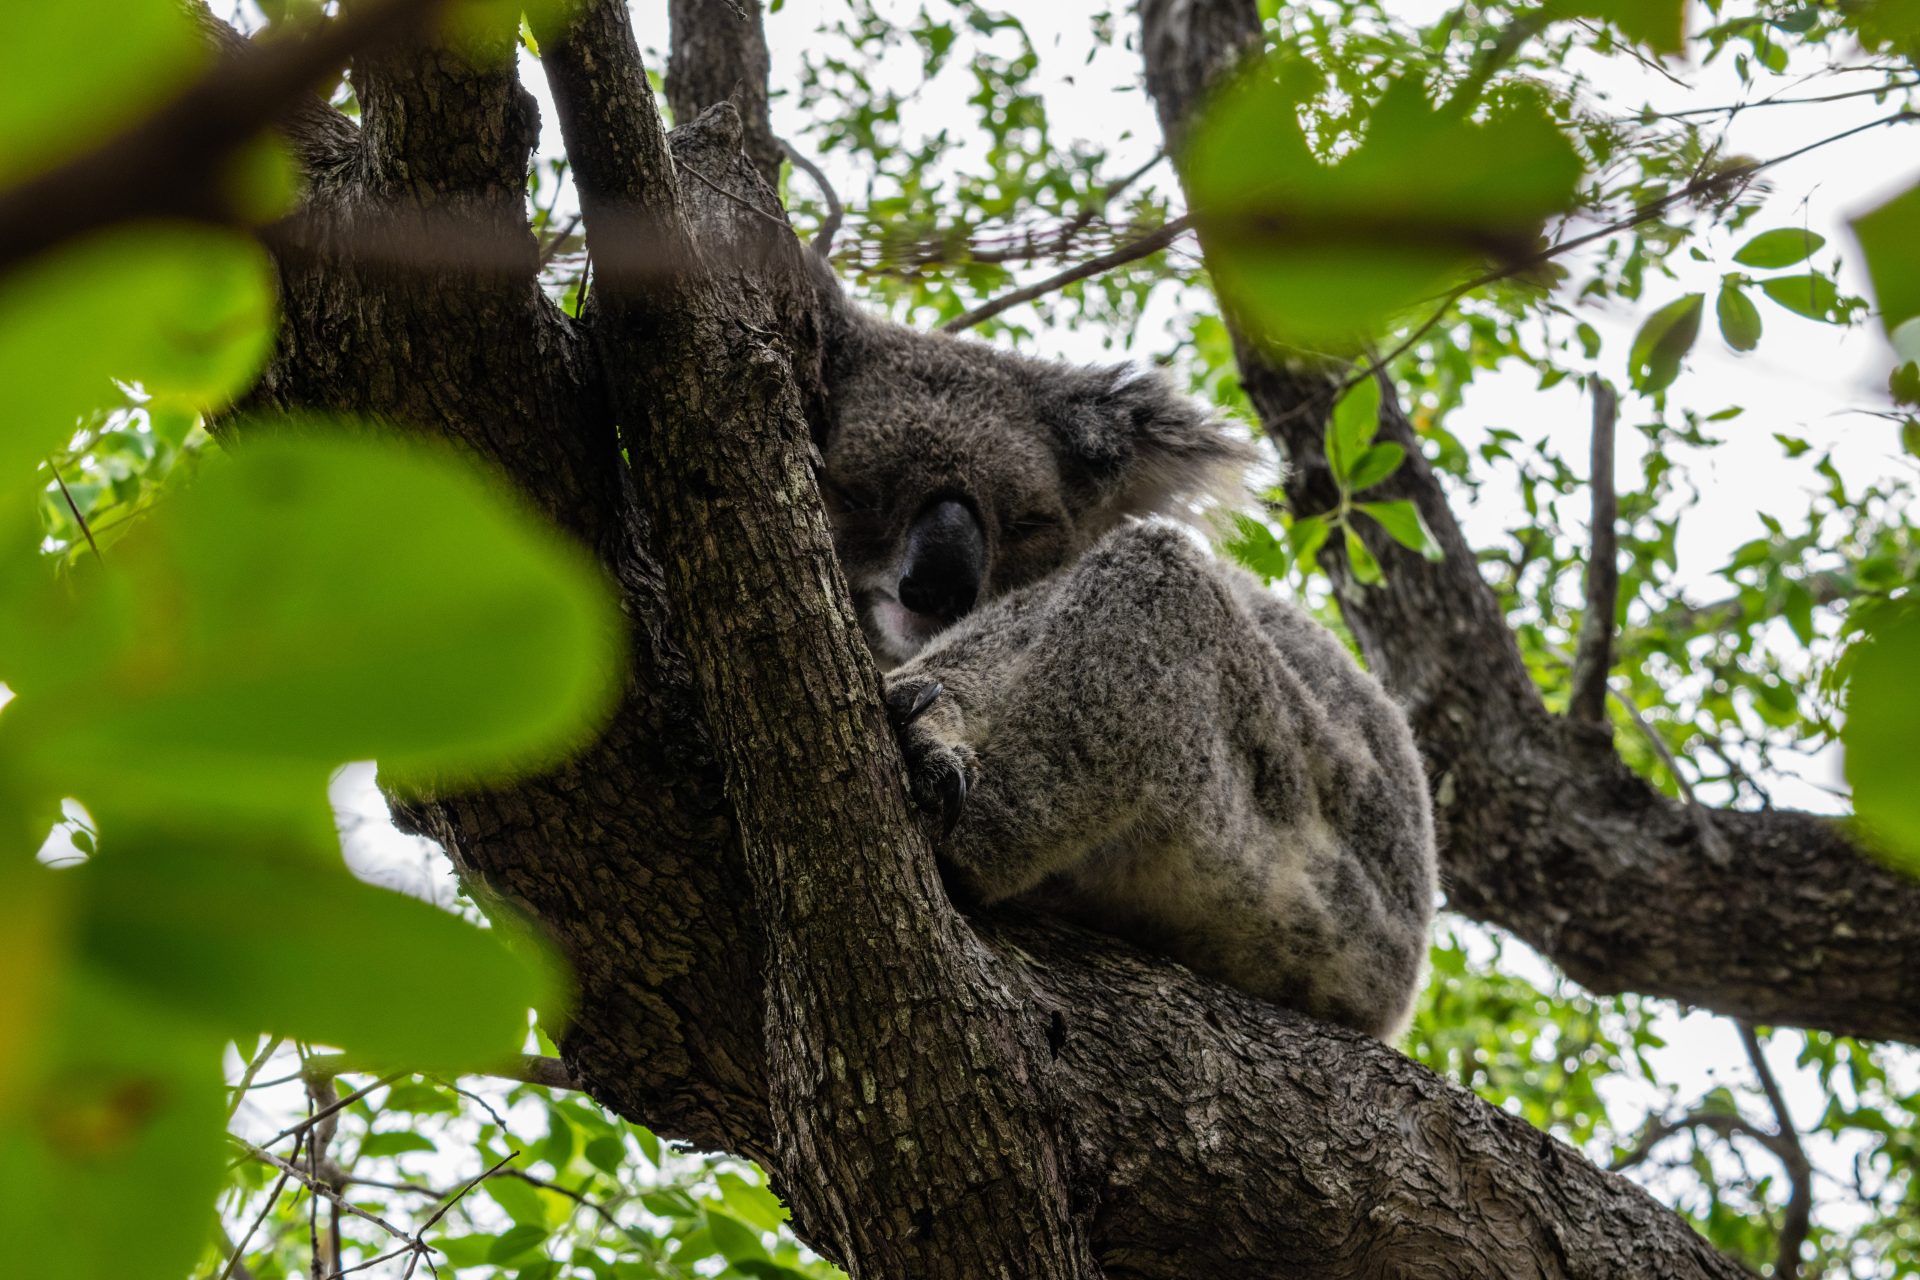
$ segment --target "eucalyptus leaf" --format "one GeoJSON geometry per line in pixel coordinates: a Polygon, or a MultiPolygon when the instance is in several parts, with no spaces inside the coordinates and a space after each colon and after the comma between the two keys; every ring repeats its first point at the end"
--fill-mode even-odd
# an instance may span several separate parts
{"type": "Polygon", "coordinates": [[[1770,277],[1757,282],[1768,297],[1785,308],[1810,319],[1826,322],[1836,321],[1840,313],[1840,297],[1832,280],[1816,272],[1798,275],[1770,277]]]}
{"type": "Polygon", "coordinates": [[[1795,227],[1784,227],[1765,231],[1751,238],[1734,253],[1734,260],[1742,265],[1763,269],[1783,268],[1804,261],[1825,244],[1825,238],[1807,229],[1795,227]]]}
{"type": "Polygon", "coordinates": [[[1632,344],[1629,369],[1630,381],[1635,388],[1647,394],[1654,394],[1669,386],[1678,375],[1681,362],[1697,338],[1705,295],[1692,292],[1655,311],[1643,324],[1632,344]]]}
{"type": "Polygon", "coordinates": [[[1762,330],[1762,321],[1758,310],[1736,282],[1727,281],[1722,284],[1716,300],[1716,314],[1722,335],[1729,346],[1738,351],[1751,351],[1757,346],[1762,330]]]}

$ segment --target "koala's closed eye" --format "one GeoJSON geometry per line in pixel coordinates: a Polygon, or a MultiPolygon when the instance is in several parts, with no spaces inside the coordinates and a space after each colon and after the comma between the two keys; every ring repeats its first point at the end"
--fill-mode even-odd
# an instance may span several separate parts
{"type": "Polygon", "coordinates": [[[1018,539],[1030,537],[1062,529],[1065,524],[1064,519],[1046,512],[1036,511],[1024,514],[1008,522],[1005,527],[1005,531],[1008,536],[1018,539]]]}
{"type": "Polygon", "coordinates": [[[843,485],[825,477],[821,477],[819,483],[822,494],[832,508],[846,514],[868,514],[880,511],[882,505],[877,495],[865,489],[843,485]]]}

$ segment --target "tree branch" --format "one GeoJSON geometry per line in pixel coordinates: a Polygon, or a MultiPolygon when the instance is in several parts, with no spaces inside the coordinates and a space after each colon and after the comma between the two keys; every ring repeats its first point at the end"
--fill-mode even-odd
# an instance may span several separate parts
{"type": "Polygon", "coordinates": [[[1813,1170],[1775,1075],[1766,1060],[1763,1044],[1753,1026],[1742,1021],[1738,1027],[1746,1053],[1775,1118],[1772,1148],[1784,1166],[1792,1192],[1784,1211],[1776,1251],[1775,1276],[1787,1280],[1796,1280],[1800,1273],[1801,1251],[1810,1231],[1813,1170]]]}
{"type": "MultiPolygon", "coordinates": [[[[760,0],[670,0],[671,48],[664,87],[677,123],[690,123],[719,102],[732,101],[742,124],[742,146],[754,170],[770,189],[778,189],[782,157],[787,153],[771,127],[768,82],[770,64],[760,0]]],[[[809,171],[825,190],[826,184],[815,169],[809,171]]]]}
{"type": "MultiPolygon", "coordinates": [[[[1503,616],[1402,411],[1388,396],[1379,437],[1405,447],[1408,460],[1380,486],[1379,497],[1413,500],[1446,554],[1430,564],[1374,530],[1361,532],[1387,574],[1381,587],[1354,582],[1340,540],[1330,540],[1320,559],[1339,589],[1342,610],[1372,669],[1407,707],[1432,776],[1451,906],[1472,917],[1510,929],[1593,991],[1659,994],[1768,1024],[1818,1027],[1869,1038],[1920,1040],[1920,1014],[1907,975],[1920,971],[1920,885],[1853,846],[1839,822],[1791,811],[1716,812],[1708,827],[1625,768],[1604,732],[1547,714],[1503,616]]],[[[1260,23],[1252,0],[1150,0],[1144,7],[1149,87],[1171,140],[1180,137],[1191,105],[1212,75],[1258,44],[1260,23]]],[[[1322,448],[1322,425],[1341,379],[1321,365],[1283,363],[1248,344],[1232,324],[1244,383],[1267,428],[1289,456],[1288,499],[1303,514],[1331,509],[1339,499],[1322,448]]]]}
{"type": "Polygon", "coordinates": [[[813,307],[770,303],[769,294],[811,299],[810,272],[768,189],[743,167],[736,114],[724,103],[678,131],[671,161],[621,2],[600,0],[566,33],[542,41],[599,273],[597,325],[616,410],[630,429],[633,478],[657,524],[668,589],[737,812],[755,903],[767,938],[765,1024],[775,1177],[782,1177],[799,1226],[855,1276],[1096,1275],[1082,1221],[1073,1213],[1064,1139],[1041,1066],[1048,1053],[1043,1024],[992,974],[989,960],[947,902],[912,810],[872,661],[852,617],[813,478],[810,403],[818,403],[819,328],[799,323],[813,307]],[[669,278],[634,271],[607,246],[640,208],[679,270],[669,278]],[[953,1048],[984,1036],[995,1047],[968,1062],[964,1088],[955,1088],[953,1048]],[[873,1188],[895,1189],[876,1206],[873,1188]],[[682,170],[704,179],[682,187],[682,170]]]}
{"type": "Polygon", "coordinates": [[[1612,387],[1596,374],[1591,379],[1593,410],[1591,441],[1591,546],[1587,566],[1585,611],[1574,657],[1568,713],[1573,719],[1604,725],[1618,589],[1617,542],[1618,513],[1614,471],[1617,397],[1612,387]]]}

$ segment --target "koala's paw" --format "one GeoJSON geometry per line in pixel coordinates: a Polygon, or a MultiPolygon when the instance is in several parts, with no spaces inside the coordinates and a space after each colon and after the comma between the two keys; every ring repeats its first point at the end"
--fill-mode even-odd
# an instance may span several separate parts
{"type": "Polygon", "coordinates": [[[939,822],[942,840],[951,835],[960,820],[971,787],[977,779],[978,763],[973,751],[959,739],[960,715],[938,681],[924,677],[910,677],[890,682],[885,699],[909,773],[910,791],[917,806],[939,822]]]}

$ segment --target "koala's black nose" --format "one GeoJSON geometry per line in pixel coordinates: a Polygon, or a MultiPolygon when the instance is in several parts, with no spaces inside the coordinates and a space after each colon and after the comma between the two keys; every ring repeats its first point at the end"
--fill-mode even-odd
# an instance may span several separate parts
{"type": "Polygon", "coordinates": [[[976,601],[984,571],[986,550],[984,533],[971,508],[958,501],[944,500],[928,505],[908,529],[898,595],[900,603],[913,611],[951,622],[969,612],[976,601]]]}

